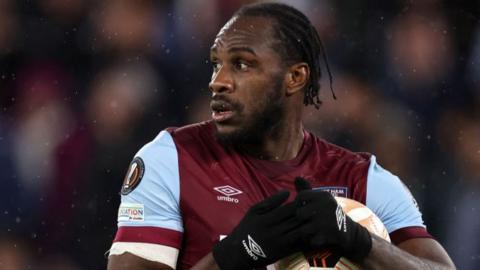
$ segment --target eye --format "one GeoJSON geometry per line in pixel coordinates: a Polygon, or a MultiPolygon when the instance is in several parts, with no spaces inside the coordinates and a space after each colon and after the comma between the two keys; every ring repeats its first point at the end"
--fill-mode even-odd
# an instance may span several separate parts
{"type": "Polygon", "coordinates": [[[243,71],[247,71],[249,67],[249,65],[243,61],[239,60],[235,61],[234,65],[237,70],[243,71]]]}
{"type": "Polygon", "coordinates": [[[210,60],[212,67],[214,73],[218,72],[218,71],[221,67],[221,65],[217,62],[213,60],[211,62],[210,60]]]}

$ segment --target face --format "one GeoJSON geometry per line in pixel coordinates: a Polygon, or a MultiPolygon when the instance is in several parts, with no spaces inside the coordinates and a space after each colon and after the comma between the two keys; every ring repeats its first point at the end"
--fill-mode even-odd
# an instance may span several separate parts
{"type": "Polygon", "coordinates": [[[253,144],[260,143],[268,136],[274,135],[271,131],[281,123],[283,118],[285,97],[283,81],[286,70],[279,54],[275,52],[272,45],[274,40],[270,20],[262,17],[242,17],[231,19],[219,32],[211,49],[211,60],[213,67],[213,73],[209,87],[212,92],[211,108],[212,112],[212,118],[216,126],[218,139],[225,144],[237,144],[242,143],[253,144]]]}

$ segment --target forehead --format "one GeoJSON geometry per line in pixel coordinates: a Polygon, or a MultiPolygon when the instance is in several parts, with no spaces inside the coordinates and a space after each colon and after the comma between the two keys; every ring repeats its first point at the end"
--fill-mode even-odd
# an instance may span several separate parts
{"type": "Polygon", "coordinates": [[[224,25],[217,35],[214,42],[212,49],[215,50],[229,49],[235,47],[249,47],[259,49],[263,49],[270,48],[274,38],[273,33],[273,23],[272,19],[261,17],[244,16],[242,17],[234,17],[224,25]]]}

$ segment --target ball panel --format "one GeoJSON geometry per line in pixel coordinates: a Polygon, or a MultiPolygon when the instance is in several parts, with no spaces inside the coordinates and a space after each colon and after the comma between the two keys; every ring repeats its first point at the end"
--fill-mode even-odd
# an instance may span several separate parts
{"type": "Polygon", "coordinates": [[[387,230],[381,221],[371,210],[361,203],[351,199],[338,197],[335,198],[346,214],[353,220],[357,222],[366,228],[372,233],[390,242],[390,238],[387,230]]]}
{"type": "Polygon", "coordinates": [[[355,221],[358,222],[369,219],[372,215],[372,212],[367,208],[355,208],[345,213],[355,221]]]}

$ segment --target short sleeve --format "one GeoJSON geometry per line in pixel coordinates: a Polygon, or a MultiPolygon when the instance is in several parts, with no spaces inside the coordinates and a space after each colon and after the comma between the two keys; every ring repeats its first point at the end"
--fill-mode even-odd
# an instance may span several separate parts
{"type": "Polygon", "coordinates": [[[399,178],[383,168],[376,162],[376,158],[372,155],[368,171],[367,182],[366,204],[382,221],[390,234],[392,238],[392,242],[400,242],[411,238],[422,237],[431,237],[426,230],[419,207],[411,193],[399,178]]]}
{"type": "Polygon", "coordinates": [[[164,245],[179,248],[183,231],[182,219],[180,214],[179,201],[180,194],[178,156],[175,144],[170,134],[166,131],[162,131],[154,140],[142,147],[135,156],[125,179],[133,178],[134,173],[136,182],[130,186],[124,182],[121,194],[121,202],[118,213],[118,230],[114,242],[139,242],[164,245]]]}

